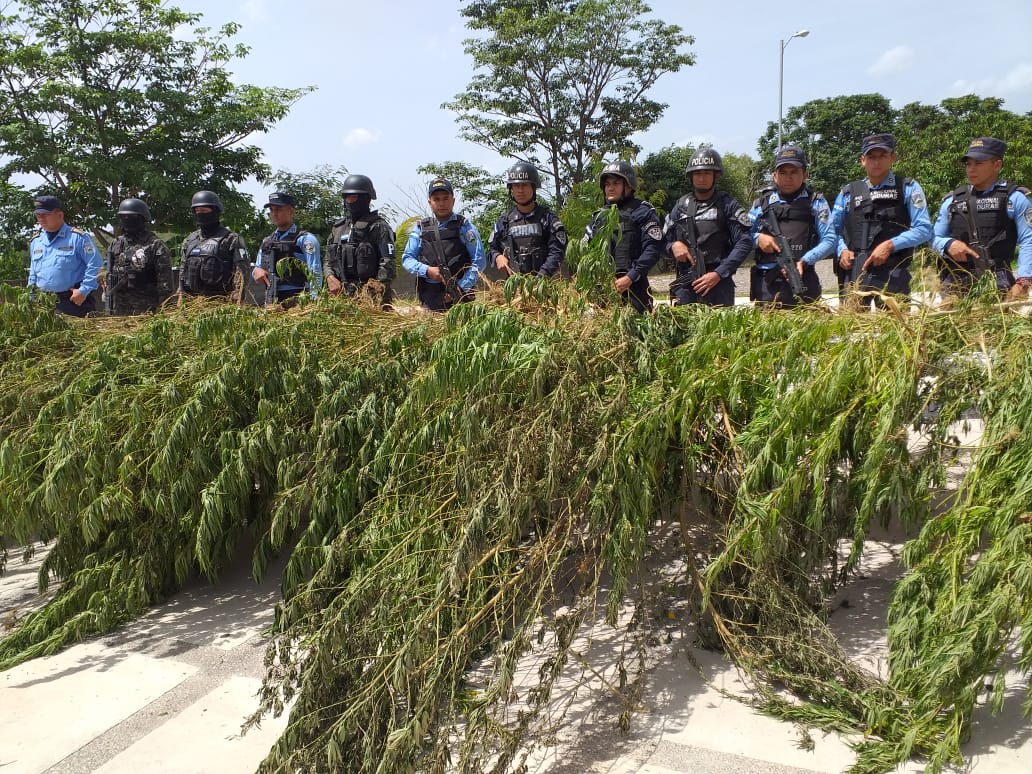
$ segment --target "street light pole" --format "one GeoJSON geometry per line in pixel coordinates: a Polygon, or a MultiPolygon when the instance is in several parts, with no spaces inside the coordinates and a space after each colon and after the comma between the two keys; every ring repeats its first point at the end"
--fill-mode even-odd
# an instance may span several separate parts
{"type": "Polygon", "coordinates": [[[782,142],[782,122],[783,90],[784,50],[794,37],[804,38],[809,35],[809,30],[803,29],[791,34],[788,39],[779,40],[779,112],[777,138],[775,153],[781,148],[782,142]]]}

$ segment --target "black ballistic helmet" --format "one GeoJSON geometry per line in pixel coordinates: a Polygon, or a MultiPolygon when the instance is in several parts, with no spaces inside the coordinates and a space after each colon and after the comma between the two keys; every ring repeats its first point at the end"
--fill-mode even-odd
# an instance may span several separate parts
{"type": "Polygon", "coordinates": [[[211,191],[203,190],[195,193],[192,198],[191,205],[191,209],[198,207],[210,207],[220,213],[223,211],[223,205],[218,195],[211,191]]]}
{"type": "Polygon", "coordinates": [[[636,174],[631,164],[625,161],[618,161],[607,164],[602,171],[600,175],[599,182],[600,187],[604,190],[605,180],[606,177],[617,177],[621,178],[627,182],[633,193],[637,188],[637,181],[636,174]]]}
{"type": "Polygon", "coordinates": [[[366,194],[372,199],[377,198],[373,184],[371,180],[368,176],[357,174],[352,174],[345,179],[342,190],[342,196],[346,196],[352,194],[366,194]]]}
{"type": "Polygon", "coordinates": [[[710,170],[718,173],[723,174],[724,170],[721,155],[716,151],[710,147],[704,147],[696,150],[689,159],[686,169],[686,175],[690,176],[692,172],[710,170]]]}
{"type": "Polygon", "coordinates": [[[528,183],[532,185],[535,191],[541,187],[541,179],[538,169],[532,164],[522,161],[516,163],[508,170],[506,182],[511,191],[511,185],[518,183],[528,183]]]}
{"type": "Polygon", "coordinates": [[[136,215],[141,216],[144,220],[149,222],[151,219],[151,214],[146,203],[138,198],[126,198],[120,204],[118,210],[118,215],[136,215]]]}

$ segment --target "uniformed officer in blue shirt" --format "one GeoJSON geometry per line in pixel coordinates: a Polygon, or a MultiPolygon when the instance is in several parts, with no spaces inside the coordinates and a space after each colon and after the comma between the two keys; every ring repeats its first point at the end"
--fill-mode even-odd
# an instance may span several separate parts
{"type": "Polygon", "coordinates": [[[269,219],[277,229],[262,242],[252,274],[253,279],[265,285],[271,291],[267,296],[267,302],[282,302],[298,295],[307,288],[314,298],[322,284],[323,272],[318,239],[308,231],[300,230],[294,221],[297,203],[296,198],[289,193],[277,191],[271,194],[263,209],[269,209],[269,219]],[[270,297],[275,278],[275,298],[270,297]]]}
{"type": "Polygon", "coordinates": [[[103,261],[91,237],[81,229],[67,225],[60,200],[56,196],[44,195],[33,200],[34,212],[41,230],[30,242],[30,265],[28,283],[29,288],[55,293],[58,298],[55,310],[71,316],[83,317],[94,311],[95,305],[91,293],[98,288],[98,274],[103,261]]]}
{"type": "Polygon", "coordinates": [[[776,155],[773,176],[774,188],[764,191],[754,203],[749,213],[752,224],[752,237],[757,250],[755,258],[756,264],[751,273],[750,297],[761,306],[794,307],[801,302],[812,303],[821,297],[822,289],[815,267],[816,262],[831,255],[835,246],[835,233],[831,225],[830,207],[822,194],[810,190],[806,183],[808,176],[808,164],[805,152],[799,146],[789,145],[781,148],[776,155]],[[770,212],[792,250],[803,285],[802,297],[797,299],[784,272],[778,264],[776,254],[781,253],[781,246],[767,219],[770,212]]]}
{"type": "Polygon", "coordinates": [[[636,174],[631,164],[625,161],[617,161],[606,164],[600,175],[599,184],[607,205],[595,212],[585,231],[584,240],[589,241],[608,219],[610,209],[615,206],[618,211],[620,223],[610,238],[609,251],[615,265],[614,289],[638,312],[652,311],[654,303],[648,275],[662,255],[663,228],[653,205],[634,196],[637,186],[636,174]]]}
{"type": "Polygon", "coordinates": [[[863,260],[857,284],[857,290],[909,295],[911,276],[909,268],[915,248],[930,240],[933,232],[924,192],[915,180],[896,176],[890,169],[897,159],[895,137],[888,133],[879,133],[865,137],[862,142],[860,162],[867,174],[867,178],[847,183],[836,198],[832,218],[838,238],[839,268],[849,272],[855,259],[863,260]]]}
{"type": "Polygon", "coordinates": [[[405,270],[416,276],[417,295],[424,308],[433,311],[444,311],[456,303],[472,300],[472,288],[486,265],[486,257],[480,236],[475,226],[460,214],[454,212],[455,199],[451,183],[443,178],[437,178],[429,184],[429,203],[433,215],[420,221],[410,233],[402,257],[402,264],[405,270]],[[448,282],[449,276],[454,282],[448,282]]]}
{"type": "Polygon", "coordinates": [[[979,137],[972,140],[962,160],[968,182],[948,195],[941,206],[934,227],[933,247],[941,254],[940,276],[945,294],[967,292],[980,268],[994,272],[998,291],[1002,293],[1010,291],[1013,297],[1025,296],[1032,281],[1032,206],[1028,189],[999,178],[1007,143],[996,138],[979,137]],[[1011,268],[1016,248],[1018,253],[1016,280],[1011,268]]]}

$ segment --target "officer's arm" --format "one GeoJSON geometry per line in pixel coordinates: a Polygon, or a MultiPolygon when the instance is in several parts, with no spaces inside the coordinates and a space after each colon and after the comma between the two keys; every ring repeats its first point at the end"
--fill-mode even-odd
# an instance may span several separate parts
{"type": "Polygon", "coordinates": [[[1032,278],[1032,199],[1026,194],[1020,191],[1016,191],[1011,194],[1010,200],[1013,206],[1013,218],[1016,225],[1018,241],[1018,255],[1016,271],[1016,276],[1020,278],[1032,278]]]}
{"type": "Polygon", "coordinates": [[[840,191],[836,198],[835,202],[832,209],[831,220],[832,228],[835,234],[836,245],[835,246],[835,254],[840,255],[847,248],[843,234],[844,222],[846,211],[846,192],[840,191]]]}
{"type": "Polygon", "coordinates": [[[753,248],[750,230],[752,224],[749,214],[741,204],[729,196],[725,205],[725,219],[728,227],[730,248],[727,258],[720,262],[714,270],[724,279],[733,275],[746,259],[753,248]]]}
{"type": "Polygon", "coordinates": [[[421,232],[418,224],[414,224],[406,242],[402,257],[402,266],[409,273],[421,278],[426,278],[427,274],[427,265],[421,262],[418,258],[421,251],[421,232]]]}
{"type": "Polygon", "coordinates": [[[462,231],[465,244],[470,257],[472,269],[463,273],[457,284],[464,291],[471,291],[480,273],[484,271],[486,264],[486,258],[482,242],[479,234],[472,222],[467,220],[464,225],[462,231]]]}
{"type": "Polygon", "coordinates": [[[936,251],[942,255],[946,255],[950,245],[953,239],[949,237],[949,207],[953,200],[953,195],[949,194],[941,205],[935,222],[933,228],[933,237],[930,244],[936,251]]]}
{"type": "Polygon", "coordinates": [[[656,213],[650,209],[646,215],[646,219],[640,223],[640,236],[642,248],[641,253],[628,269],[627,275],[633,281],[637,281],[646,276],[651,269],[658,263],[662,253],[662,226],[656,213]]]}
{"type": "Polygon", "coordinates": [[[820,194],[814,198],[812,209],[819,238],[818,244],[805,253],[800,260],[811,266],[815,265],[816,261],[829,257],[834,253],[837,241],[837,234],[831,223],[831,212],[826,200],[820,194]]]}
{"type": "Polygon", "coordinates": [[[166,299],[175,293],[170,251],[168,247],[163,240],[157,237],[153,243],[153,257],[156,275],[156,287],[159,304],[163,303],[166,299]]]}
{"type": "Polygon", "coordinates": [[[305,259],[310,277],[309,281],[312,298],[316,297],[323,284],[323,267],[320,248],[317,238],[311,234],[307,234],[302,241],[304,247],[305,259]]]}
{"type": "Polygon", "coordinates": [[[392,281],[397,275],[397,262],[394,257],[394,231],[385,223],[380,223],[377,229],[377,253],[380,257],[380,268],[377,272],[377,280],[384,283],[392,281]]]}
{"type": "Polygon", "coordinates": [[[558,272],[565,255],[566,248],[568,243],[568,237],[565,227],[560,219],[554,213],[543,226],[549,229],[547,244],[547,256],[539,271],[539,275],[546,276],[552,276],[558,272]]]}
{"type": "Polygon", "coordinates": [[[908,210],[911,218],[911,227],[892,239],[893,251],[916,247],[929,241],[933,236],[933,230],[924,193],[921,186],[914,180],[905,190],[908,210]]]}
{"type": "Polygon", "coordinates": [[[79,287],[80,292],[87,295],[98,288],[98,274],[103,264],[103,260],[92,239],[88,234],[81,234],[80,241],[81,257],[85,265],[84,275],[79,287]]]}

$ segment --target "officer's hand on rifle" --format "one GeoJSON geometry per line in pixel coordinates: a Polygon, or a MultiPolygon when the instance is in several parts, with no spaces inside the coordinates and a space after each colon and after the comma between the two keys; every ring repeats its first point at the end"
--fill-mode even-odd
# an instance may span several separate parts
{"type": "Polygon", "coordinates": [[[255,267],[252,273],[252,276],[255,281],[264,284],[267,288],[271,286],[271,281],[268,276],[268,274],[263,268],[255,267]]]}
{"type": "Polygon", "coordinates": [[[862,268],[866,271],[870,268],[879,266],[884,264],[894,250],[894,245],[892,240],[887,240],[880,243],[872,250],[868,259],[862,268]]]}
{"type": "Polygon", "coordinates": [[[687,262],[694,266],[694,260],[687,245],[681,241],[674,241],[671,246],[671,253],[676,261],[681,262],[687,262]]]}
{"type": "Polygon", "coordinates": [[[340,295],[343,289],[343,283],[335,276],[332,274],[326,277],[326,284],[330,295],[335,296],[340,295]]]}
{"type": "Polygon", "coordinates": [[[427,278],[438,282],[442,282],[443,278],[440,271],[440,268],[435,266],[428,266],[426,272],[427,278]]]}
{"type": "Polygon", "coordinates": [[[849,270],[852,266],[855,255],[853,251],[848,249],[849,248],[843,250],[839,257],[839,266],[845,270],[849,270]]]}
{"type": "Polygon", "coordinates": [[[721,278],[719,274],[715,271],[711,271],[706,273],[692,283],[693,290],[700,296],[705,296],[719,283],[721,278]]]}
{"type": "Polygon", "coordinates": [[[634,281],[627,275],[624,275],[615,279],[614,286],[618,293],[624,293],[630,288],[634,281]]]}
{"type": "Polygon", "coordinates": [[[511,269],[509,260],[506,254],[503,252],[496,257],[496,266],[498,270],[504,272],[506,276],[510,276],[515,273],[511,269]]]}
{"type": "Polygon", "coordinates": [[[978,252],[973,249],[966,243],[959,239],[953,239],[946,251],[950,258],[958,262],[968,262],[969,258],[976,259],[979,257],[978,252]]]}
{"type": "Polygon", "coordinates": [[[762,231],[758,236],[757,245],[761,252],[768,253],[780,253],[780,247],[776,238],[772,235],[762,231]]]}

